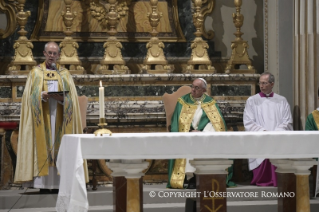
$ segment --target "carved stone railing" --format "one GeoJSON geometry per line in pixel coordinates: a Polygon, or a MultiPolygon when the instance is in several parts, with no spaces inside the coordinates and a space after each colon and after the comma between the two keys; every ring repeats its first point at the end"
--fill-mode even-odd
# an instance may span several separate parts
{"type": "MultiPolygon", "coordinates": [[[[77,90],[79,96],[86,95],[89,99],[89,103],[87,109],[87,123],[90,125],[96,125],[99,116],[98,91],[100,79],[105,87],[105,107],[106,121],[111,126],[118,126],[129,125],[133,126],[146,125],[150,127],[157,127],[164,129],[166,120],[164,106],[162,100],[162,96],[165,92],[170,93],[175,91],[183,85],[190,85],[195,78],[201,77],[206,79],[208,83],[207,93],[215,99],[220,107],[227,124],[230,126],[242,123],[242,116],[246,99],[250,96],[256,93],[255,85],[259,76],[258,74],[157,74],[138,74],[134,75],[73,75],[77,90]]],[[[20,114],[21,100],[27,76],[23,75],[14,76],[2,75],[0,78],[0,94],[0,121],[12,121],[19,122],[20,114]]]]}

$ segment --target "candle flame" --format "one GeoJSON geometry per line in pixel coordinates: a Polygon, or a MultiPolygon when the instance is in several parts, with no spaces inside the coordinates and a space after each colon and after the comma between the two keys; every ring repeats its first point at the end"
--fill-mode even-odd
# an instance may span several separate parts
{"type": "Polygon", "coordinates": [[[102,81],[100,79],[100,87],[102,87],[102,81]]]}

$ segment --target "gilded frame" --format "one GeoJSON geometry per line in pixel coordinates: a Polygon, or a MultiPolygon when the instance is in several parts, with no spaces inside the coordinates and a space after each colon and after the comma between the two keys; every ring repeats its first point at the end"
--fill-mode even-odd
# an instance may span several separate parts
{"type": "Polygon", "coordinates": [[[1,11],[5,14],[7,18],[7,22],[6,29],[4,30],[0,29],[0,39],[3,39],[8,37],[15,32],[17,24],[16,15],[16,11],[14,3],[14,1],[10,0],[6,4],[5,0],[0,0],[0,11],[1,11]]]}
{"type": "MultiPolygon", "coordinates": [[[[31,41],[62,41],[65,36],[63,32],[45,32],[44,30],[48,15],[49,1],[39,0],[38,11],[38,17],[33,31],[30,38],[31,41]]],[[[168,7],[169,21],[172,29],[172,33],[159,33],[158,36],[163,42],[186,42],[186,40],[181,29],[179,20],[178,11],[177,0],[158,0],[161,1],[165,1],[168,3],[168,7]]],[[[71,35],[75,41],[82,42],[105,42],[109,35],[105,32],[75,32],[71,35]]],[[[135,33],[123,32],[118,32],[116,36],[119,41],[126,42],[148,42],[151,36],[148,32],[139,32],[135,33]]]]}

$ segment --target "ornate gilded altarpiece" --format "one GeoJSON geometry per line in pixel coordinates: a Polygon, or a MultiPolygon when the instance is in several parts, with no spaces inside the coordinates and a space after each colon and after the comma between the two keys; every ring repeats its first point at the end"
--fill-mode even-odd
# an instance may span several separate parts
{"type": "MultiPolygon", "coordinates": [[[[75,11],[77,14],[74,20],[71,30],[74,32],[73,37],[76,41],[99,42],[104,42],[109,36],[107,33],[108,28],[106,23],[105,16],[107,16],[109,5],[105,0],[95,1],[97,0],[81,0],[83,1],[74,0],[71,7],[71,11],[75,11]]],[[[145,42],[149,40],[151,28],[148,18],[145,14],[151,12],[151,7],[148,1],[119,0],[117,8],[120,16],[120,20],[117,29],[117,39],[122,41],[145,42]]],[[[33,41],[48,41],[53,40],[58,41],[62,40],[65,36],[63,32],[65,29],[63,22],[62,12],[65,11],[65,5],[63,0],[39,0],[38,18],[36,22],[35,27],[30,39],[33,41]]],[[[158,36],[161,40],[169,42],[184,42],[186,41],[179,24],[177,0],[160,0],[158,3],[158,10],[162,12],[163,15],[157,28],[159,32],[158,36]]]]}
{"type": "MultiPolygon", "coordinates": [[[[73,33],[72,38],[79,43],[78,55],[87,73],[82,75],[73,75],[78,95],[85,95],[90,98],[87,110],[87,118],[88,132],[92,133],[96,129],[99,115],[99,83],[101,79],[105,90],[105,118],[109,128],[113,133],[134,132],[161,132],[166,131],[166,120],[164,107],[162,99],[162,94],[175,92],[178,88],[184,85],[191,85],[192,81],[199,77],[205,78],[208,84],[207,93],[215,98],[219,105],[225,118],[229,130],[243,130],[242,123],[242,116],[246,99],[256,93],[256,85],[259,75],[251,73],[247,74],[225,74],[226,59],[215,59],[220,56],[219,52],[215,52],[212,39],[215,34],[211,31],[207,32],[202,24],[202,35],[209,45],[208,54],[210,58],[214,57],[212,64],[216,69],[217,73],[181,73],[191,56],[192,52],[191,44],[195,37],[194,32],[192,0],[158,0],[158,10],[163,14],[157,27],[158,36],[165,46],[164,51],[169,63],[174,63],[175,69],[173,73],[161,74],[138,74],[138,66],[142,64],[146,54],[146,44],[150,39],[151,26],[146,14],[152,10],[148,1],[119,0],[118,10],[120,17],[116,36],[123,46],[122,53],[123,57],[131,71],[131,74],[119,75],[107,75],[93,74],[99,65],[104,53],[103,43],[108,39],[105,15],[108,9],[108,1],[100,0],[74,0],[70,10],[77,13],[72,26],[73,33]]],[[[19,123],[21,100],[27,75],[4,75],[4,68],[14,55],[13,44],[18,37],[16,32],[18,28],[14,19],[16,10],[14,0],[0,0],[0,11],[5,11],[10,20],[7,29],[0,32],[0,61],[2,65],[0,71],[0,97],[0,121],[6,121],[19,123]]],[[[61,14],[66,8],[63,0],[26,0],[24,11],[31,11],[31,15],[25,27],[28,32],[27,38],[31,40],[34,46],[32,53],[37,62],[43,62],[43,46],[48,40],[59,42],[63,40],[65,36],[63,32],[65,28],[61,14]]],[[[14,171],[9,163],[14,154],[14,148],[6,150],[4,143],[13,145],[18,141],[7,133],[0,147],[3,152],[4,160],[1,161],[1,179],[0,188],[12,179],[12,175],[5,170],[14,171]]],[[[153,160],[146,171],[144,181],[167,181],[167,160],[153,160]]],[[[96,173],[99,181],[111,181],[110,171],[103,161],[99,161],[96,173]]],[[[201,11],[203,19],[213,11],[214,0],[204,0],[201,11]]]]}

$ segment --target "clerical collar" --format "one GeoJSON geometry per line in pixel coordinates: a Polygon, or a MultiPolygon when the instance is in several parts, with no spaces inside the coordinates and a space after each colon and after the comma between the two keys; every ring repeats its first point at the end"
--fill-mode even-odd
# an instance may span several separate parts
{"type": "Polygon", "coordinates": [[[46,67],[46,69],[55,70],[53,67],[45,63],[46,67]]]}
{"type": "Polygon", "coordinates": [[[269,94],[265,94],[262,92],[259,93],[260,97],[264,97],[268,98],[269,97],[273,97],[274,96],[274,92],[272,92],[269,94]]]}
{"type": "Polygon", "coordinates": [[[206,97],[204,93],[201,97],[197,98],[194,98],[190,93],[190,97],[191,99],[194,103],[198,102],[202,102],[206,97]]]}

